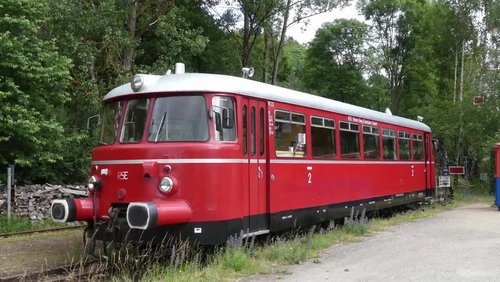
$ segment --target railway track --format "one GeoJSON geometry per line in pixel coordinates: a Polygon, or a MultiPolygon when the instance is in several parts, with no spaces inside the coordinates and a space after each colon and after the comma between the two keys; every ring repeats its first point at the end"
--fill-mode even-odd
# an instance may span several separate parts
{"type": "Polygon", "coordinates": [[[0,238],[5,238],[21,236],[27,236],[35,234],[39,234],[57,232],[61,231],[72,230],[82,229],[85,227],[81,225],[76,225],[78,226],[72,226],[53,228],[46,229],[27,231],[20,232],[6,233],[0,234],[0,238]]]}
{"type": "Polygon", "coordinates": [[[10,276],[0,277],[0,281],[4,282],[23,281],[48,281],[52,282],[61,281],[80,281],[89,279],[94,280],[92,276],[95,272],[96,268],[100,268],[98,267],[99,261],[90,261],[77,264],[55,267],[39,271],[35,271],[26,273],[18,274],[10,276]]]}

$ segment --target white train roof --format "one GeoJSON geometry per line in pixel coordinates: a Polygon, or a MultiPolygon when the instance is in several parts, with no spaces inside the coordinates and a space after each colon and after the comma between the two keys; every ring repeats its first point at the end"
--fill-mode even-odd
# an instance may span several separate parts
{"type": "Polygon", "coordinates": [[[103,99],[107,100],[129,95],[135,95],[143,93],[188,92],[202,92],[235,93],[266,100],[287,103],[307,107],[329,111],[363,119],[397,125],[424,131],[431,132],[430,127],[423,123],[418,121],[392,115],[337,101],[314,95],[288,89],[276,86],[238,77],[223,75],[195,73],[186,73],[182,74],[171,74],[162,76],[156,75],[140,75],[144,78],[144,83],[140,90],[136,92],[132,89],[130,83],[125,84],[110,91],[103,99]]]}

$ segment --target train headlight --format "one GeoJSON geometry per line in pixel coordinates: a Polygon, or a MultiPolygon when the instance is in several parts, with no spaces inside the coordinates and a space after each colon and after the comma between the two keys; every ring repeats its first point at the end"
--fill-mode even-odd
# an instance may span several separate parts
{"type": "Polygon", "coordinates": [[[96,187],[98,185],[98,181],[97,177],[93,176],[91,176],[88,181],[87,187],[89,191],[93,191],[96,187]]]}
{"type": "Polygon", "coordinates": [[[169,177],[163,177],[160,182],[159,186],[159,190],[163,193],[168,193],[172,191],[174,186],[174,181],[169,177]]]}
{"type": "Polygon", "coordinates": [[[140,90],[144,83],[144,78],[140,75],[135,75],[131,83],[131,87],[134,92],[136,92],[140,90]]]}

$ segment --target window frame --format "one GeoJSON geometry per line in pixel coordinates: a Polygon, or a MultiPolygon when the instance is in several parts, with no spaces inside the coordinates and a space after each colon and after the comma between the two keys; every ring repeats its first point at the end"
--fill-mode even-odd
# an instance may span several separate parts
{"type": "MultiPolygon", "coordinates": [[[[211,127],[211,123],[210,118],[208,114],[206,116],[206,126],[207,134],[206,138],[202,140],[188,141],[168,141],[170,140],[162,141],[158,141],[150,140],[147,135],[151,129],[151,120],[153,116],[156,104],[160,99],[174,97],[201,97],[203,100],[204,109],[209,111],[210,107],[207,103],[211,97],[202,93],[191,93],[193,94],[179,95],[160,95],[153,97],[155,99],[150,102],[150,112],[148,116],[148,121],[147,119],[148,124],[146,130],[147,131],[145,141],[151,144],[179,143],[185,142],[189,143],[193,142],[198,143],[206,143],[212,140],[211,134],[212,134],[210,127],[211,127]]],[[[235,141],[230,141],[233,142],[235,141]]]]}
{"type": "Polygon", "coordinates": [[[397,160],[398,158],[398,144],[396,131],[395,129],[383,128],[382,129],[382,158],[385,162],[385,160],[390,161],[397,160]],[[384,137],[394,139],[394,146],[395,144],[394,151],[394,158],[385,158],[384,151],[384,137]]]}
{"type": "Polygon", "coordinates": [[[120,128],[118,132],[118,140],[119,144],[138,144],[144,142],[146,138],[145,137],[149,131],[149,122],[152,109],[152,106],[155,101],[150,97],[137,97],[133,98],[123,101],[125,102],[122,107],[122,119],[120,123],[120,128]],[[129,112],[129,105],[131,101],[138,101],[141,100],[146,100],[146,112],[144,121],[144,125],[142,135],[140,140],[132,142],[122,140],[126,137],[124,135],[126,131],[126,122],[127,116],[129,112]]]}
{"type": "Polygon", "coordinates": [[[338,155],[337,150],[337,132],[335,119],[331,118],[314,115],[310,115],[310,127],[311,135],[310,133],[311,153],[311,157],[315,159],[332,159],[336,159],[338,155]],[[329,129],[333,130],[333,155],[331,158],[329,157],[324,157],[314,156],[313,151],[313,136],[312,129],[313,127],[318,128],[329,129]],[[313,119],[317,119],[321,120],[321,125],[313,123],[313,119]],[[332,122],[332,126],[326,125],[325,124],[326,119],[327,120],[332,122]]]}
{"type": "Polygon", "coordinates": [[[411,135],[411,153],[413,160],[418,161],[424,161],[425,159],[424,153],[424,149],[423,134],[413,133],[411,135]],[[420,142],[420,148],[421,158],[417,159],[416,157],[415,159],[415,149],[414,142],[420,142]],[[416,137],[418,138],[415,138],[416,137]]]}
{"type": "Polygon", "coordinates": [[[381,129],[376,126],[370,125],[362,125],[362,129],[363,145],[363,159],[368,160],[381,160],[381,155],[380,144],[381,146],[380,137],[380,130],[381,129]],[[365,134],[373,136],[377,137],[376,138],[376,140],[378,140],[376,148],[377,148],[378,158],[367,158],[366,155],[365,138],[365,134]],[[365,128],[370,129],[367,131],[365,131],[365,128]]]}
{"type": "Polygon", "coordinates": [[[347,121],[339,121],[339,134],[340,154],[340,159],[347,160],[360,160],[362,159],[361,152],[361,143],[360,128],[358,123],[347,121]],[[342,155],[344,155],[342,151],[342,131],[347,132],[355,133],[357,134],[358,148],[358,152],[357,150],[358,156],[354,158],[352,158],[345,157],[342,155]],[[348,128],[342,128],[343,123],[344,124],[348,124],[348,128]],[[357,127],[357,129],[353,129],[353,127],[357,127]]]}
{"type": "Polygon", "coordinates": [[[274,127],[273,131],[274,139],[274,153],[277,158],[294,158],[303,159],[308,157],[307,143],[307,132],[308,130],[306,120],[306,114],[282,109],[274,109],[274,127]],[[276,146],[277,141],[276,126],[277,122],[282,123],[286,123],[291,124],[300,125],[304,126],[304,130],[303,135],[304,133],[306,138],[304,146],[304,151],[298,151],[294,150],[291,156],[285,155],[278,155],[283,154],[290,152],[291,151],[287,151],[277,150],[276,146]],[[288,119],[277,118],[277,113],[288,115],[288,119]],[[303,122],[294,120],[293,116],[298,116],[302,117],[303,122]],[[295,154],[299,152],[301,154],[295,154]]]}
{"type": "Polygon", "coordinates": [[[410,133],[406,131],[402,131],[398,130],[398,154],[398,159],[404,161],[412,160],[412,142],[410,138],[410,133]],[[402,159],[401,156],[401,146],[400,141],[402,140],[407,140],[409,145],[408,150],[409,155],[408,158],[402,159]]]}
{"type": "MultiPolygon", "coordinates": [[[[237,105],[236,100],[234,97],[225,95],[216,94],[212,95],[211,95],[210,99],[211,103],[211,109],[212,111],[214,107],[214,99],[218,97],[221,98],[226,98],[231,100],[232,101],[233,109],[232,107],[233,113],[233,124],[234,136],[234,140],[219,140],[215,123],[215,118],[213,118],[212,127],[213,125],[214,135],[214,140],[218,142],[227,143],[237,143],[238,141],[238,136],[237,115],[237,105]]],[[[217,108],[225,108],[220,106],[216,105],[215,106],[217,108]]],[[[222,117],[222,112],[221,115],[222,117]]]]}

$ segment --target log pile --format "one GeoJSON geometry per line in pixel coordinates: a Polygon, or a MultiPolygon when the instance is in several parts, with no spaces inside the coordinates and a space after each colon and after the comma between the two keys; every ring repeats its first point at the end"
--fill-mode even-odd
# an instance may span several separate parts
{"type": "MultiPolygon", "coordinates": [[[[86,197],[88,192],[83,185],[54,185],[48,184],[40,185],[15,186],[15,195],[13,198],[11,214],[17,217],[29,218],[34,221],[37,221],[51,218],[50,213],[51,202],[55,199],[71,198],[86,197]]],[[[0,194],[0,215],[5,216],[7,213],[7,196],[5,191],[0,194]]]]}

